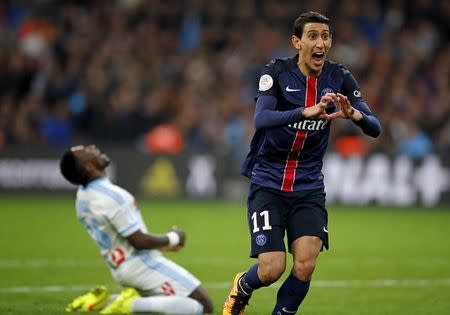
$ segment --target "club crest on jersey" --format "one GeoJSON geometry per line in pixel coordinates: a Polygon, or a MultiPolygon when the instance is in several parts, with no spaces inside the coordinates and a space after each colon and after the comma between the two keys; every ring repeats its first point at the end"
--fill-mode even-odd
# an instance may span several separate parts
{"type": "Polygon", "coordinates": [[[262,234],[260,234],[256,236],[256,244],[260,246],[262,246],[266,244],[267,243],[267,239],[266,235],[262,234]]]}
{"type": "Polygon", "coordinates": [[[270,89],[273,85],[273,79],[270,75],[266,74],[265,74],[261,76],[259,82],[259,91],[266,91],[270,89]]]}
{"type": "Polygon", "coordinates": [[[324,88],[321,92],[321,96],[323,96],[328,93],[335,93],[334,90],[328,87],[326,88],[324,88]]]}
{"type": "Polygon", "coordinates": [[[289,124],[288,126],[295,129],[309,131],[316,131],[323,130],[328,123],[328,121],[324,119],[316,120],[310,120],[306,119],[299,122],[293,124],[289,124]]]}

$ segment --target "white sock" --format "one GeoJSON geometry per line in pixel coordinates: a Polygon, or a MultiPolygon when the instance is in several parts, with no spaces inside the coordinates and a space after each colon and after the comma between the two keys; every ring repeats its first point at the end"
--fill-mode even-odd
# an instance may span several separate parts
{"type": "Polygon", "coordinates": [[[132,306],[132,310],[134,313],[145,312],[155,312],[165,314],[203,314],[203,306],[197,301],[193,299],[188,297],[174,296],[151,296],[149,297],[145,297],[139,298],[133,301],[132,306]]]}

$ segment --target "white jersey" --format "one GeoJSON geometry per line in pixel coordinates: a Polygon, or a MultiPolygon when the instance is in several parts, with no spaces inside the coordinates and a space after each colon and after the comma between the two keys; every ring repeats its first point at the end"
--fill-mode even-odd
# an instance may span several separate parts
{"type": "MultiPolygon", "coordinates": [[[[148,232],[147,228],[142,218],[134,197],[128,192],[119,186],[112,184],[106,176],[93,181],[85,186],[80,186],[77,192],[76,208],[77,212],[77,217],[101,250],[101,254],[110,267],[114,269],[123,262],[136,256],[143,251],[136,250],[125,238],[137,231],[148,232]]],[[[161,254],[158,250],[146,250],[153,257],[161,254]]]]}
{"type": "Polygon", "coordinates": [[[124,189],[111,183],[107,176],[93,181],[85,186],[80,186],[77,192],[76,209],[78,218],[100,249],[102,255],[109,266],[113,277],[122,285],[136,288],[144,295],[169,295],[188,296],[200,285],[200,281],[185,269],[163,256],[159,250],[137,250],[125,238],[139,230],[145,233],[148,231],[138,208],[134,197],[124,189]]]}

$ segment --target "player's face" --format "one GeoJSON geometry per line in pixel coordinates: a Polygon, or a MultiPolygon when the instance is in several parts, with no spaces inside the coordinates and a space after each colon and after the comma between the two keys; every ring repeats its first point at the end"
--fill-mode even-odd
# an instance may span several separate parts
{"type": "Polygon", "coordinates": [[[108,166],[110,162],[110,158],[106,154],[101,152],[94,144],[86,146],[81,146],[73,147],[72,149],[75,153],[78,159],[84,164],[87,162],[91,162],[98,170],[102,171],[108,166]]]}
{"type": "Polygon", "coordinates": [[[328,25],[321,23],[305,23],[301,39],[294,35],[292,38],[293,46],[299,50],[299,64],[300,68],[306,75],[317,76],[321,71],[324,65],[328,51],[331,48],[332,40],[328,25]]]}

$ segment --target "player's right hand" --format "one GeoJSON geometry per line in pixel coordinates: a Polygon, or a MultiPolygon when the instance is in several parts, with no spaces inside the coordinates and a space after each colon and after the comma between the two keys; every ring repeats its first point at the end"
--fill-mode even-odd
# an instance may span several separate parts
{"type": "Polygon", "coordinates": [[[313,106],[309,107],[305,107],[303,111],[303,117],[307,119],[330,119],[329,115],[326,112],[327,107],[329,103],[336,103],[338,100],[337,95],[333,93],[326,93],[326,94],[322,96],[320,102],[313,106]]]}
{"type": "Polygon", "coordinates": [[[186,241],[186,233],[183,231],[179,229],[175,226],[173,226],[170,231],[172,231],[178,234],[180,238],[180,242],[179,242],[178,246],[184,246],[186,241]]]}
{"type": "Polygon", "coordinates": [[[173,226],[169,232],[173,232],[177,234],[179,238],[179,243],[176,245],[167,245],[160,248],[160,250],[174,252],[181,250],[184,247],[186,239],[186,235],[185,232],[179,229],[175,226],[173,226]]]}

